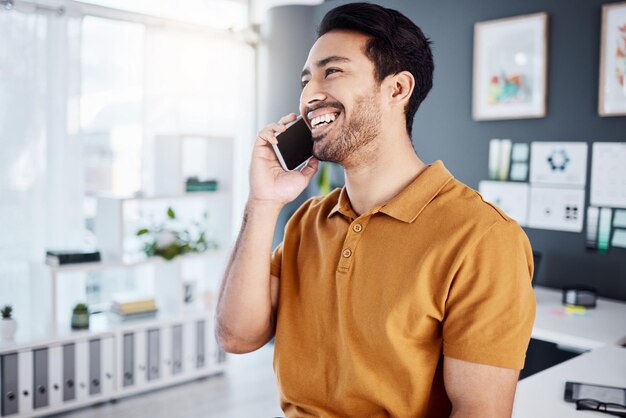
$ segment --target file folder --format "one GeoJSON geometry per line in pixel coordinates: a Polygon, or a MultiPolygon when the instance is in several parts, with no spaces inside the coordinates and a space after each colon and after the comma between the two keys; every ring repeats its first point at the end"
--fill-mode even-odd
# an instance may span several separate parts
{"type": "Polygon", "coordinates": [[[2,416],[6,416],[18,413],[19,407],[18,364],[18,354],[15,353],[0,355],[0,389],[2,393],[2,398],[0,402],[0,413],[2,416]]]}
{"type": "Polygon", "coordinates": [[[73,343],[63,345],[63,401],[66,402],[76,399],[76,386],[75,363],[75,344],[73,343]]]}
{"type": "Polygon", "coordinates": [[[48,348],[43,348],[41,349],[37,349],[33,351],[34,361],[34,375],[33,398],[33,405],[34,409],[49,406],[49,383],[48,348]]]}

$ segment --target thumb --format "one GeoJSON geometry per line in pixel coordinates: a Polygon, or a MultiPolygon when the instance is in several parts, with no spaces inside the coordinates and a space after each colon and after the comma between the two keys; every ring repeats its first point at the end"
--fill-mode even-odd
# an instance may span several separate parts
{"type": "Polygon", "coordinates": [[[313,176],[317,171],[319,165],[319,161],[314,157],[312,157],[309,161],[305,167],[301,172],[305,177],[307,181],[307,185],[311,180],[313,176]]]}

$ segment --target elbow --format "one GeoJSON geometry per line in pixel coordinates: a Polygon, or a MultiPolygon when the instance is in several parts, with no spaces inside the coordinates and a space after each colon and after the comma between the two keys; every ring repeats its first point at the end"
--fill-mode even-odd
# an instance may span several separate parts
{"type": "Polygon", "coordinates": [[[255,351],[263,346],[267,341],[257,339],[253,341],[253,340],[242,338],[235,335],[222,327],[218,325],[216,328],[216,338],[219,345],[225,352],[232,354],[246,354],[255,351]]]}

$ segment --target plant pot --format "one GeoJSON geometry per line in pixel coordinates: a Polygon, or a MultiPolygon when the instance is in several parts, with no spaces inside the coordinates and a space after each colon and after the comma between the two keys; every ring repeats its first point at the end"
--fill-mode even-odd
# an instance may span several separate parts
{"type": "Polygon", "coordinates": [[[17,321],[14,319],[0,319],[0,328],[1,332],[2,340],[7,341],[13,341],[15,334],[17,326],[17,321]]]}
{"type": "Polygon", "coordinates": [[[84,330],[89,328],[89,313],[73,313],[72,315],[71,322],[71,326],[73,330],[84,330]]]}

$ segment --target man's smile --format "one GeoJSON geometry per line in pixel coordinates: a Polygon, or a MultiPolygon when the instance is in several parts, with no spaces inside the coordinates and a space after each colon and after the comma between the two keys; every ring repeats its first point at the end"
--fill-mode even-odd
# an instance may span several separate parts
{"type": "Polygon", "coordinates": [[[342,112],[339,108],[324,106],[307,113],[307,117],[311,129],[312,135],[314,139],[320,139],[326,135],[337,118],[339,118],[342,112]]]}

